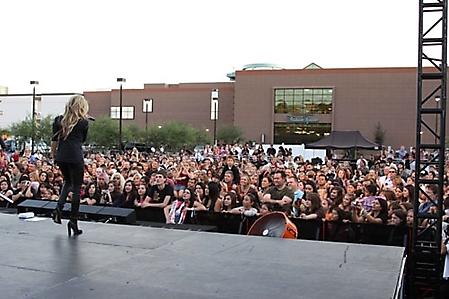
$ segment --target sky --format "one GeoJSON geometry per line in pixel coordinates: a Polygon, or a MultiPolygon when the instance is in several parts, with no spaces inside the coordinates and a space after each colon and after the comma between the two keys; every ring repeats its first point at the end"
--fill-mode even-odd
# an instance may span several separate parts
{"type": "Polygon", "coordinates": [[[70,1],[50,0],[26,0],[20,1],[0,0],[0,86],[8,86],[10,94],[33,92],[29,81],[40,81],[35,91],[39,93],[78,92],[115,89],[120,86],[115,80],[120,77],[126,78],[125,89],[141,89],[145,83],[228,82],[226,74],[252,63],[274,63],[288,69],[300,69],[313,62],[324,68],[394,67],[417,67],[418,37],[418,0],[322,0],[318,1],[302,0],[226,0],[129,0],[125,1],[87,0],[70,1]]]}

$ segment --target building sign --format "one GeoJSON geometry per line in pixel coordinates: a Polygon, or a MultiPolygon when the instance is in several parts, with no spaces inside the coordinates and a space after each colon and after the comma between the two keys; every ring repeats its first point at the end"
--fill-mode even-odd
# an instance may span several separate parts
{"type": "Polygon", "coordinates": [[[302,116],[288,115],[287,116],[288,121],[292,122],[305,123],[307,124],[312,123],[318,123],[319,120],[316,118],[311,118],[307,115],[302,116]]]}

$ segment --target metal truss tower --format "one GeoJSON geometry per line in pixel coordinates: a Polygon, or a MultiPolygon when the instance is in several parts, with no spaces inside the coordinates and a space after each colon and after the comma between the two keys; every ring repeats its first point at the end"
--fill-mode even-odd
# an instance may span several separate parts
{"type": "Polygon", "coordinates": [[[415,187],[414,220],[412,242],[412,253],[410,263],[411,284],[415,298],[434,298],[438,292],[438,286],[442,272],[440,251],[442,238],[443,192],[445,157],[447,67],[447,0],[420,0],[419,13],[419,50],[417,84],[417,112],[415,176],[415,187]],[[436,213],[425,213],[419,212],[420,204],[418,200],[420,196],[427,199],[436,213]],[[420,175],[424,171],[429,172],[433,167],[439,175],[434,179],[420,175]],[[439,189],[436,197],[427,186],[434,185],[439,189]],[[423,222],[428,224],[427,228],[422,227],[423,222]]]}

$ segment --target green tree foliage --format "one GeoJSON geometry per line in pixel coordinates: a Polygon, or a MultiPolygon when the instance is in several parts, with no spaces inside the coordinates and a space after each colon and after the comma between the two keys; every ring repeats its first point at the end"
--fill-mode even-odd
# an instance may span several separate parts
{"type": "Polygon", "coordinates": [[[35,137],[34,139],[36,143],[42,141],[49,145],[51,141],[52,135],[52,130],[53,116],[49,115],[41,119],[35,119],[34,124],[31,116],[27,116],[23,121],[11,124],[10,127],[10,133],[17,141],[19,145],[20,145],[27,141],[31,140],[33,136],[33,131],[35,137]]]}
{"type": "Polygon", "coordinates": [[[380,122],[379,122],[375,125],[374,132],[374,142],[380,145],[383,145],[385,141],[386,130],[381,126],[380,122]]]}
{"type": "Polygon", "coordinates": [[[199,144],[206,144],[211,142],[211,138],[204,128],[197,129],[188,124],[173,121],[169,121],[159,126],[155,125],[148,126],[148,131],[144,132],[144,136],[143,140],[147,145],[156,147],[163,145],[167,151],[177,151],[183,148],[192,148],[199,144]]]}
{"type": "MultiPolygon", "coordinates": [[[[181,149],[193,149],[196,145],[211,144],[212,140],[209,132],[204,128],[195,128],[188,124],[173,121],[169,121],[158,126],[154,125],[149,126],[147,131],[135,125],[127,125],[122,127],[122,137],[123,143],[130,142],[145,142],[149,147],[153,146],[157,148],[162,145],[168,151],[177,151],[181,149]]],[[[119,125],[117,120],[113,120],[108,115],[97,117],[95,122],[89,122],[89,132],[86,144],[92,144],[99,148],[106,149],[110,149],[117,148],[118,143],[119,125]]],[[[11,133],[19,142],[24,142],[31,139],[33,130],[31,117],[27,117],[23,122],[11,124],[11,133]]],[[[52,137],[52,130],[53,116],[48,116],[37,123],[36,130],[35,141],[45,141],[49,145],[52,137]]]]}
{"type": "MultiPolygon", "coordinates": [[[[99,146],[103,146],[106,148],[110,148],[117,147],[118,143],[118,139],[119,125],[117,121],[112,119],[108,116],[99,116],[95,122],[90,122],[89,127],[89,132],[88,137],[86,143],[95,144],[99,146]]],[[[122,137],[124,131],[122,129],[122,137]]]]}
{"type": "Polygon", "coordinates": [[[241,141],[242,137],[242,133],[241,129],[236,126],[231,124],[232,125],[224,125],[218,128],[217,131],[217,139],[218,141],[222,141],[227,144],[230,144],[235,143],[241,141]]]}

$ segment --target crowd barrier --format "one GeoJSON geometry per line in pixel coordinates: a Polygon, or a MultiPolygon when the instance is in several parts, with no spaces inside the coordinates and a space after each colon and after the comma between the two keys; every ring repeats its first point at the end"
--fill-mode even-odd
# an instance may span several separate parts
{"type": "MultiPolygon", "coordinates": [[[[363,223],[347,223],[328,221],[323,221],[305,220],[297,218],[289,218],[296,226],[298,230],[297,239],[329,241],[355,243],[394,246],[402,246],[410,248],[411,232],[411,228],[407,227],[398,227],[390,225],[382,225],[363,223]]],[[[116,222],[127,223],[142,222],[165,223],[165,218],[163,209],[150,207],[144,209],[140,208],[131,209],[115,208],[107,206],[96,206],[80,205],[80,217],[85,220],[102,221],[115,217],[116,222]]],[[[249,217],[234,214],[204,211],[188,211],[185,218],[184,224],[191,225],[202,225],[215,228],[213,230],[220,233],[240,234],[246,235],[258,217],[249,217]]],[[[28,200],[18,205],[18,212],[33,211],[37,214],[45,214],[49,215],[56,205],[55,201],[28,200]]],[[[66,204],[64,208],[64,216],[68,216],[70,209],[70,204],[66,204]]]]}
{"type": "MultiPolygon", "coordinates": [[[[407,227],[399,227],[391,225],[383,225],[364,223],[341,222],[325,221],[305,220],[297,218],[289,218],[296,226],[298,230],[298,235],[296,239],[329,241],[355,243],[396,246],[401,246],[408,247],[411,234],[411,228],[407,227]]],[[[257,216],[251,217],[226,213],[203,211],[188,211],[184,223],[189,224],[215,226],[217,232],[223,233],[240,234],[246,235],[251,227],[258,218],[257,216]]],[[[162,209],[158,208],[135,208],[137,221],[166,222],[162,209]]]]}

